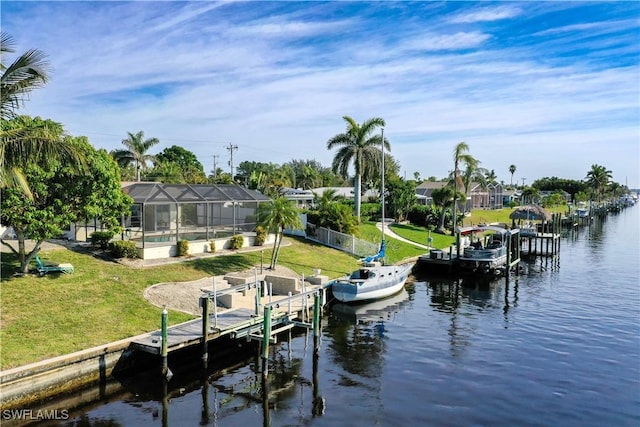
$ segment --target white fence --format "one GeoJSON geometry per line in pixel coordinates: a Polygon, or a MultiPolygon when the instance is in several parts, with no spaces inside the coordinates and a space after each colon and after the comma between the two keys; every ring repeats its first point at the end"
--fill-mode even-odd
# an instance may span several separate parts
{"type": "Polygon", "coordinates": [[[306,223],[305,238],[322,244],[330,247],[350,253],[360,257],[363,257],[376,254],[379,250],[379,246],[373,243],[359,239],[351,235],[339,232],[326,228],[317,226],[311,223],[306,223]]]}

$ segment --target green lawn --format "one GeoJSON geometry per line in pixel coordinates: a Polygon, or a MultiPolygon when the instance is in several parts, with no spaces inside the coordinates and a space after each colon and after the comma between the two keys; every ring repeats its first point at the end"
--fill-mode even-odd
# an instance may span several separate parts
{"type": "MultiPolygon", "coordinates": [[[[43,261],[57,263],[69,262],[75,266],[75,274],[52,274],[41,277],[36,274],[13,276],[19,265],[14,255],[3,253],[1,260],[2,292],[0,302],[0,368],[5,369],[77,351],[160,328],[161,309],[150,304],[142,297],[145,287],[162,282],[187,281],[249,269],[260,264],[260,251],[224,255],[181,262],[154,267],[134,268],[98,258],[90,254],[61,249],[39,253],[43,261]]],[[[290,245],[282,247],[279,262],[300,274],[310,275],[319,267],[323,274],[333,278],[347,274],[356,267],[356,258],[345,253],[300,239],[288,238],[290,245]]],[[[169,312],[170,324],[188,321],[192,316],[177,312],[169,312]]],[[[264,248],[264,264],[268,265],[272,248],[264,248]]],[[[392,243],[390,247],[399,248],[405,244],[392,243]]],[[[404,249],[399,254],[415,253],[404,249]]]]}
{"type": "MultiPolygon", "coordinates": [[[[393,232],[404,238],[424,245],[428,245],[428,240],[429,234],[426,228],[427,227],[421,227],[410,224],[395,224],[391,226],[393,232]]],[[[431,244],[431,247],[442,249],[451,246],[455,241],[455,237],[448,235],[443,235],[431,232],[430,235],[433,240],[431,244]]]]}
{"type": "MultiPolygon", "coordinates": [[[[387,243],[386,258],[389,263],[393,264],[402,260],[418,256],[424,254],[426,250],[386,236],[385,240],[387,243]]],[[[360,233],[359,238],[373,242],[380,242],[381,238],[381,231],[376,226],[374,222],[367,222],[360,225],[359,230],[360,233]]],[[[414,241],[416,240],[410,239],[408,239],[414,241]]],[[[401,235],[401,237],[406,237],[401,235]]]]}

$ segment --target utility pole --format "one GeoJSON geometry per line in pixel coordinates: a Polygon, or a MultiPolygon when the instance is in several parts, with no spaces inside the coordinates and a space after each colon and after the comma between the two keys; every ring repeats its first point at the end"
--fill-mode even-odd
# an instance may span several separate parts
{"type": "Polygon", "coordinates": [[[522,178],[522,186],[524,187],[525,186],[525,182],[526,178],[522,178]]]}
{"type": "Polygon", "coordinates": [[[238,149],[238,146],[236,145],[232,145],[231,142],[227,148],[230,152],[230,159],[229,163],[231,172],[231,179],[233,180],[234,175],[233,174],[233,152],[238,149]]]}
{"type": "Polygon", "coordinates": [[[215,179],[217,176],[217,160],[219,157],[219,155],[213,155],[213,175],[215,179]]]}

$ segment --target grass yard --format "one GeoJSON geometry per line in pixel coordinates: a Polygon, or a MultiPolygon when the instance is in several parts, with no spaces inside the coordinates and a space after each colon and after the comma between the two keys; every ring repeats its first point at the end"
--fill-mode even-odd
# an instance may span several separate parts
{"type": "MultiPolygon", "coordinates": [[[[1,261],[2,288],[0,303],[0,369],[6,369],[73,352],[154,330],[160,328],[161,308],[153,306],[144,299],[143,292],[146,287],[160,282],[187,281],[248,269],[260,264],[260,251],[240,253],[192,260],[155,267],[135,268],[97,258],[90,254],[61,249],[39,253],[44,262],[60,263],[67,262],[75,266],[75,274],[51,274],[41,277],[36,274],[13,276],[18,267],[17,260],[13,254],[3,253],[1,261]]],[[[330,248],[289,237],[290,246],[282,246],[279,262],[300,274],[311,275],[316,268],[320,268],[323,274],[333,278],[351,272],[357,266],[354,257],[330,248]]],[[[188,321],[192,316],[178,312],[169,312],[170,324],[188,321]]],[[[269,265],[271,248],[264,248],[264,264],[269,265]]]]}
{"type": "MultiPolygon", "coordinates": [[[[386,236],[387,245],[386,256],[387,261],[392,264],[402,260],[418,256],[424,254],[425,250],[395,239],[386,236]]],[[[373,242],[380,242],[381,238],[381,230],[377,228],[374,222],[368,222],[360,225],[360,234],[359,238],[373,242]]],[[[416,240],[408,239],[416,242],[425,244],[416,240]]],[[[406,237],[398,233],[402,237],[406,237]]]]}

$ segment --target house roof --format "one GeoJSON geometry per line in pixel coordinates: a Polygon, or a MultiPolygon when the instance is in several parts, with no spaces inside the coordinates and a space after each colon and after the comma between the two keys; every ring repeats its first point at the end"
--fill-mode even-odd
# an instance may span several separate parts
{"type": "Polygon", "coordinates": [[[442,188],[449,184],[447,181],[434,181],[436,182],[429,181],[425,181],[417,186],[415,191],[417,195],[423,196],[430,197],[433,190],[442,188]]]}
{"type": "Polygon", "coordinates": [[[247,189],[238,185],[230,184],[169,184],[145,182],[123,183],[122,190],[131,197],[132,197],[135,203],[153,204],[172,203],[181,203],[224,202],[231,201],[244,202],[267,201],[272,200],[257,191],[247,189]]]}

